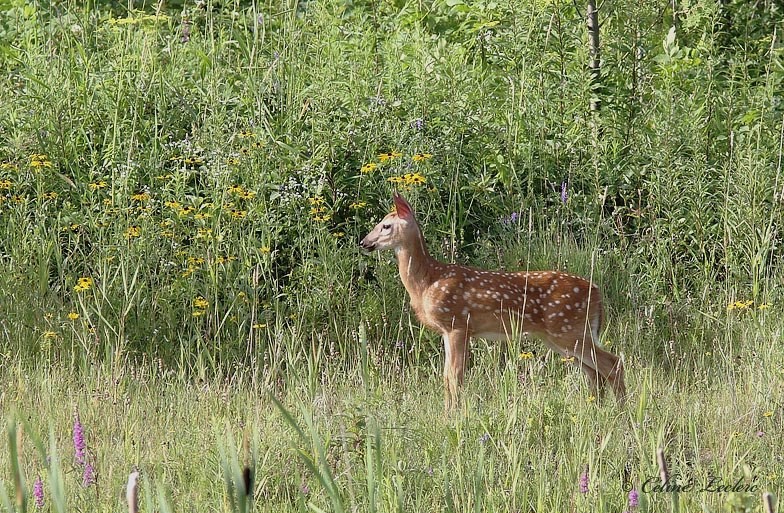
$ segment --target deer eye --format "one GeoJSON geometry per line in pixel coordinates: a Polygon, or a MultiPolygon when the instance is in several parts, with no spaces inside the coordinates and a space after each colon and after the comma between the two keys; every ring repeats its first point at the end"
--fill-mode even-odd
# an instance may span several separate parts
{"type": "Polygon", "coordinates": [[[381,228],[386,230],[391,228],[391,224],[383,224],[381,228]]]}

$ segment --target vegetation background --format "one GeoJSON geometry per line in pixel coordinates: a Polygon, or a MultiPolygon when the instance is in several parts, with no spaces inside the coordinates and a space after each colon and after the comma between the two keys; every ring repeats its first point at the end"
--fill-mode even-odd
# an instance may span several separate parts
{"type": "Polygon", "coordinates": [[[784,465],[784,346],[782,342],[782,144],[784,140],[784,10],[775,0],[623,0],[599,4],[601,70],[591,69],[585,0],[403,0],[91,2],[0,0],[0,382],[0,410],[7,421],[7,450],[0,451],[0,507],[10,511],[117,511],[124,508],[124,485],[134,467],[141,471],[141,511],[763,511],[762,492],[780,492],[784,465]],[[630,401],[626,406],[591,397],[578,371],[534,342],[475,345],[462,411],[443,415],[440,340],[413,321],[390,257],[361,255],[356,243],[388,209],[395,188],[413,201],[433,254],[444,260],[505,269],[561,269],[592,276],[605,291],[608,314],[605,343],[625,357],[630,401]],[[673,482],[691,488],[681,493],[656,493],[658,448],[665,452],[673,482]],[[255,478],[249,491],[242,477],[245,467],[255,478]]]}

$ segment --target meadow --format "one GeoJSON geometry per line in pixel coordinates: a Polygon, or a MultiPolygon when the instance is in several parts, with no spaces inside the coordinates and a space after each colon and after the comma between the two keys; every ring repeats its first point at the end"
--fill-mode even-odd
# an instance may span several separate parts
{"type": "Polygon", "coordinates": [[[486,511],[541,512],[774,511],[762,494],[780,496],[784,479],[784,339],[782,254],[784,113],[783,10],[774,1],[619,1],[600,5],[601,73],[592,73],[583,2],[554,0],[482,1],[445,0],[88,2],[0,0],[0,383],[0,407],[6,435],[0,449],[0,509],[10,511],[126,511],[126,481],[139,471],[139,511],[486,511]],[[501,269],[555,269],[591,276],[602,288],[608,315],[602,342],[625,359],[628,403],[593,396],[578,368],[535,341],[475,342],[460,409],[443,412],[442,341],[413,318],[391,254],[362,254],[357,243],[390,208],[392,191],[404,193],[416,210],[432,254],[440,260],[501,269]],[[658,453],[665,457],[671,481],[662,488],[658,453]]]}

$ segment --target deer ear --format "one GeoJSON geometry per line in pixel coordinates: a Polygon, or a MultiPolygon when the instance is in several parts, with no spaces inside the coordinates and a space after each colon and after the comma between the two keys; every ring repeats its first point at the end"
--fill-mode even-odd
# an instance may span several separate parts
{"type": "Polygon", "coordinates": [[[395,192],[393,195],[393,199],[397,215],[402,218],[413,218],[413,210],[411,206],[402,196],[395,192]]]}

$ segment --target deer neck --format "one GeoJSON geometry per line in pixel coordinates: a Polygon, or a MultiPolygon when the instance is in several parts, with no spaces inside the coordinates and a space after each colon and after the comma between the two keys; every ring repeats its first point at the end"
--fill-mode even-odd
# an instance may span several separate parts
{"type": "Polygon", "coordinates": [[[421,233],[418,229],[415,236],[409,241],[396,249],[396,254],[401,280],[414,303],[418,303],[424,290],[432,284],[438,274],[438,270],[441,264],[430,256],[421,233]]]}

